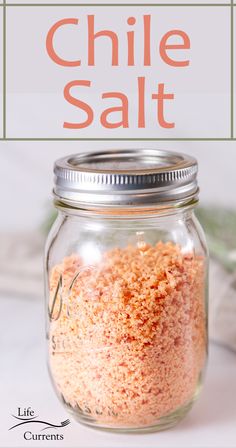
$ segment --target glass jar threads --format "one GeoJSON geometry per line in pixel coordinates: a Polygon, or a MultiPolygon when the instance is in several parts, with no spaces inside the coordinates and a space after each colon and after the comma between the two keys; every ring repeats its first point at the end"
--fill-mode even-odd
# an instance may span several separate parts
{"type": "Polygon", "coordinates": [[[59,213],[47,241],[46,258],[47,334],[51,377],[58,395],[80,423],[105,429],[127,431],[144,431],[165,429],[172,426],[184,417],[199,394],[207,355],[207,251],[202,230],[194,214],[194,208],[198,201],[197,168],[196,160],[186,155],[158,150],[138,150],[109,151],[75,155],[58,160],[55,164],[55,205],[59,213]]]}

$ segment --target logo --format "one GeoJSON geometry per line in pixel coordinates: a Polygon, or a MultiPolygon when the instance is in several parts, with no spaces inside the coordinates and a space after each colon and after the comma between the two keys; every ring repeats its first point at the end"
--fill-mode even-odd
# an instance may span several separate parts
{"type": "Polygon", "coordinates": [[[47,432],[43,434],[42,431],[53,430],[58,430],[58,428],[64,428],[70,424],[70,420],[68,419],[64,420],[59,423],[52,423],[47,421],[40,418],[39,415],[35,415],[35,411],[31,407],[25,408],[20,408],[20,406],[17,410],[17,415],[11,415],[15,419],[13,425],[9,429],[9,431],[23,426],[24,430],[23,436],[25,440],[63,440],[65,436],[57,431],[52,433],[47,432]],[[35,431],[36,426],[40,432],[32,432],[32,427],[35,431]]]}

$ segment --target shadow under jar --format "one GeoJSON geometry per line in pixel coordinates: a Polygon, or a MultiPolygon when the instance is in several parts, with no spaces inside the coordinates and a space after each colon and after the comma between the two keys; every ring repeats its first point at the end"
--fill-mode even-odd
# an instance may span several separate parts
{"type": "Polygon", "coordinates": [[[165,429],[173,426],[184,417],[199,394],[207,355],[207,279],[208,258],[203,232],[194,214],[194,208],[198,201],[197,170],[197,161],[186,155],[164,151],[163,150],[119,150],[75,155],[58,160],[55,164],[55,205],[59,213],[47,241],[46,256],[47,337],[48,341],[50,374],[57,394],[79,422],[103,429],[121,431],[152,431],[165,429]]]}

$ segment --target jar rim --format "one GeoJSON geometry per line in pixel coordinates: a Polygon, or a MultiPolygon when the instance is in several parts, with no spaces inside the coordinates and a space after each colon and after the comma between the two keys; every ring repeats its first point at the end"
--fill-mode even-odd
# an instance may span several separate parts
{"type": "Polygon", "coordinates": [[[197,174],[198,166],[196,159],[186,154],[155,149],[122,149],[118,150],[108,150],[100,152],[91,152],[72,155],[56,160],[54,167],[55,180],[54,195],[59,201],[75,207],[99,207],[116,208],[123,207],[127,208],[135,206],[139,207],[154,206],[158,204],[175,204],[179,201],[190,201],[198,196],[197,174]]]}

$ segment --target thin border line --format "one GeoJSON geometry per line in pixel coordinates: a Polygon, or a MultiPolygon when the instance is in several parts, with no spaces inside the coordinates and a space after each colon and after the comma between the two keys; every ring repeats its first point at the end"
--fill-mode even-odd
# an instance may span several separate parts
{"type": "MultiPolygon", "coordinates": [[[[152,4],[153,3],[142,4],[144,3],[138,4],[131,3],[119,4],[115,3],[111,4],[107,3],[97,3],[99,4],[91,3],[58,3],[60,4],[52,3],[13,3],[6,3],[6,7],[46,7],[59,7],[57,6],[68,7],[78,6],[85,7],[129,7],[133,6],[144,7],[175,7],[173,6],[182,7],[211,7],[211,6],[216,7],[231,7],[231,2],[227,3],[191,3],[187,4],[183,3],[170,3],[162,4],[158,3],[152,4]]],[[[233,0],[228,0],[231,1],[233,0]]]]}
{"type": "Polygon", "coordinates": [[[7,138],[6,137],[6,2],[7,1],[3,0],[3,106],[2,104],[3,110],[3,120],[2,124],[3,128],[3,139],[7,138]]]}
{"type": "MultiPolygon", "coordinates": [[[[2,78],[2,102],[1,107],[2,115],[1,124],[2,128],[1,133],[2,135],[1,140],[4,136],[3,131],[4,125],[3,127],[4,117],[4,15],[3,11],[4,11],[2,8],[2,16],[1,20],[2,26],[2,61],[1,59],[2,67],[2,74],[1,72],[2,78]]],[[[0,6],[4,6],[3,3],[0,6]]]]}
{"type": "Polygon", "coordinates": [[[0,141],[235,141],[234,134],[234,100],[233,96],[234,92],[234,41],[234,5],[235,7],[234,0],[231,0],[230,3],[216,3],[218,4],[210,3],[195,3],[187,4],[179,3],[157,4],[159,3],[151,4],[106,4],[102,3],[96,4],[83,3],[65,4],[66,3],[54,4],[47,3],[43,4],[21,3],[16,4],[12,3],[6,3],[6,0],[3,0],[3,2],[0,6],[3,6],[3,138],[0,138],[0,141]],[[231,78],[230,82],[231,88],[230,115],[231,119],[230,124],[230,138],[174,138],[77,138],[15,138],[6,137],[6,8],[9,7],[56,7],[60,6],[69,7],[79,6],[84,7],[129,7],[133,6],[140,7],[188,7],[230,7],[231,13],[230,25],[231,39],[230,37],[231,45],[231,78]]]}
{"type": "Polygon", "coordinates": [[[10,137],[5,139],[1,138],[0,137],[0,141],[55,141],[236,141],[236,138],[209,138],[211,137],[205,138],[151,138],[10,138],[10,137]]]}
{"type": "Polygon", "coordinates": [[[231,0],[231,10],[230,14],[231,18],[230,20],[231,24],[230,28],[231,32],[231,82],[231,116],[231,131],[230,135],[233,140],[234,136],[234,5],[234,0],[231,0]]]}

